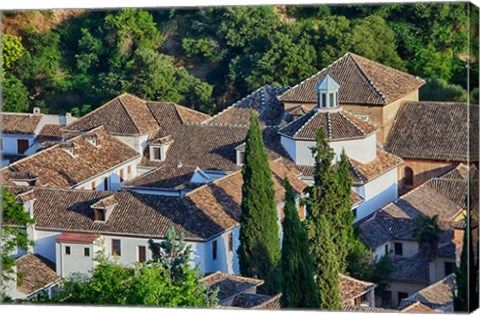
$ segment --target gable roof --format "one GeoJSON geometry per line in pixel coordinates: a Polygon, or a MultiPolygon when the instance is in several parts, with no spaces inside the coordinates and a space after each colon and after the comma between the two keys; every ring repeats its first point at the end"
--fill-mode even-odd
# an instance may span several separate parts
{"type": "Polygon", "coordinates": [[[327,75],[331,76],[340,86],[339,92],[339,104],[386,105],[408,94],[421,87],[426,82],[419,78],[400,71],[375,62],[351,53],[346,53],[344,56],[316,74],[293,87],[280,96],[279,99],[285,102],[302,103],[317,103],[317,94],[316,85],[327,75]]]}
{"type": "MultiPolygon", "coordinates": [[[[405,159],[416,159],[450,161],[467,161],[470,141],[470,148],[478,147],[478,106],[461,103],[433,102],[405,102],[400,107],[384,147],[388,151],[405,159]]],[[[478,150],[473,150],[470,155],[471,161],[478,161],[478,150]]]]}
{"type": "Polygon", "coordinates": [[[41,120],[44,115],[37,114],[11,113],[4,112],[0,114],[0,119],[1,133],[6,134],[34,134],[35,131],[41,120]]]}
{"type": "Polygon", "coordinates": [[[249,125],[250,110],[253,110],[259,117],[260,122],[267,126],[274,125],[281,125],[283,114],[283,103],[279,101],[277,97],[289,88],[285,87],[277,87],[266,85],[261,87],[237,102],[210,118],[205,120],[203,123],[208,124],[214,124],[223,125],[228,124],[245,125],[249,125]]]}
{"type": "Polygon", "coordinates": [[[60,278],[55,271],[54,263],[48,260],[42,256],[37,254],[27,253],[16,260],[17,274],[21,274],[21,279],[17,279],[17,290],[22,293],[28,296],[45,287],[59,280],[60,278]]]}
{"type": "Polygon", "coordinates": [[[238,276],[218,271],[206,276],[202,280],[205,284],[205,285],[214,290],[218,288],[219,289],[217,297],[220,305],[226,300],[230,299],[240,294],[253,289],[263,284],[264,282],[263,280],[252,278],[238,276]]]}
{"type": "Polygon", "coordinates": [[[57,144],[11,164],[1,169],[2,181],[6,185],[14,178],[16,173],[26,173],[33,174],[37,179],[35,183],[36,186],[44,186],[68,188],[81,183],[116,166],[127,162],[140,156],[139,153],[127,144],[116,138],[107,134],[101,126],[88,132],[77,136],[70,139],[65,142],[57,144]],[[97,147],[89,143],[83,136],[92,134],[101,139],[101,145],[97,147]],[[75,148],[76,156],[72,156],[63,149],[63,146],[71,146],[75,148]]]}
{"type": "MultiPolygon", "coordinates": [[[[176,197],[141,194],[130,192],[89,191],[72,189],[28,187],[8,187],[10,192],[19,194],[28,192],[30,199],[36,199],[33,205],[33,215],[36,221],[35,228],[41,230],[81,233],[118,235],[154,238],[163,238],[172,225],[177,233],[184,233],[186,240],[205,241],[239,225],[241,196],[242,176],[241,172],[237,171],[191,191],[182,197],[176,197]],[[94,221],[93,205],[100,203],[105,203],[107,197],[115,199],[116,205],[106,223],[94,221]]],[[[298,177],[298,172],[280,159],[271,163],[272,175],[277,203],[283,202],[285,191],[283,184],[283,178],[287,177],[296,193],[301,193],[306,186],[298,177]]]]}
{"type": "Polygon", "coordinates": [[[171,102],[156,102],[146,101],[127,93],[118,96],[96,109],[75,121],[67,125],[64,129],[67,131],[84,131],[103,125],[107,133],[114,135],[122,135],[127,136],[152,133],[160,129],[170,127],[163,124],[165,121],[161,118],[163,111],[173,111],[175,116],[173,121],[177,124],[202,121],[208,118],[208,115],[187,108],[171,102]]]}
{"type": "Polygon", "coordinates": [[[178,189],[187,188],[186,185],[191,179],[195,172],[198,168],[195,166],[186,165],[178,166],[162,165],[154,170],[126,182],[122,183],[122,187],[126,188],[155,189],[161,190],[168,189],[178,189]]]}
{"type": "Polygon", "coordinates": [[[297,140],[315,140],[317,131],[320,127],[324,130],[328,141],[338,141],[365,138],[375,132],[376,128],[368,123],[359,119],[352,114],[346,111],[327,112],[314,109],[304,115],[282,127],[279,131],[280,134],[297,140]]]}
{"type": "Polygon", "coordinates": [[[446,311],[453,311],[453,292],[456,288],[455,274],[451,274],[443,279],[429,286],[406,298],[401,301],[400,305],[400,309],[404,309],[415,302],[419,302],[431,308],[446,311]]]}
{"type": "Polygon", "coordinates": [[[339,275],[340,281],[340,290],[341,302],[343,303],[361,296],[368,292],[372,290],[376,287],[376,284],[359,280],[342,274],[339,275]]]}

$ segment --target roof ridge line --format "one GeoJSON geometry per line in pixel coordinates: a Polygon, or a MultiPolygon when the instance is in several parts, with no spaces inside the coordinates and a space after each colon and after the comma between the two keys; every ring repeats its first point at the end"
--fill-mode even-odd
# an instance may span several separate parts
{"type": "Polygon", "coordinates": [[[242,124],[224,123],[214,123],[194,122],[185,122],[184,125],[190,126],[209,127],[232,127],[243,128],[247,128],[250,126],[242,124]]]}
{"type": "Polygon", "coordinates": [[[333,62],[314,74],[300,82],[295,85],[287,90],[277,97],[280,101],[285,94],[294,89],[298,87],[316,76],[325,71],[340,61],[344,58],[350,53],[348,51],[346,54],[333,62]]]}
{"type": "MultiPolygon", "coordinates": [[[[124,93],[118,97],[118,99],[120,102],[123,108],[126,112],[128,117],[135,127],[137,131],[138,134],[141,134],[141,132],[138,127],[137,125],[131,116],[130,112],[128,110],[125,105],[125,104],[121,98],[129,93],[124,93]]],[[[148,109],[148,107],[145,100],[140,99],[145,105],[148,109]]],[[[152,116],[153,117],[154,117],[149,108],[148,110],[152,116]]],[[[158,121],[155,119],[157,122],[158,125],[158,121]]]]}
{"type": "Polygon", "coordinates": [[[384,104],[388,104],[387,103],[386,99],[383,93],[379,91],[377,87],[375,85],[370,79],[365,72],[365,71],[361,65],[356,61],[354,57],[350,54],[351,59],[360,71],[364,78],[370,86],[384,102],[384,104]]]}
{"type": "Polygon", "coordinates": [[[342,112],[340,110],[339,114],[352,125],[364,136],[366,135],[366,132],[358,126],[342,112]]]}
{"type": "Polygon", "coordinates": [[[328,138],[330,139],[334,136],[332,136],[331,119],[331,113],[329,112],[328,111],[326,116],[327,124],[327,130],[328,138]]]}
{"type": "Polygon", "coordinates": [[[357,176],[361,179],[362,183],[365,183],[369,181],[367,180],[366,179],[355,166],[352,161],[350,157],[347,156],[347,159],[350,165],[354,171],[357,176]]]}
{"type": "MultiPolygon", "coordinates": [[[[308,123],[319,113],[318,111],[314,113],[300,128],[293,134],[291,138],[294,138],[300,131],[304,129],[307,124],[308,126],[308,123]]],[[[301,117],[303,117],[302,115],[301,117]]]]}
{"type": "Polygon", "coordinates": [[[225,108],[216,114],[207,119],[205,119],[207,120],[200,122],[206,124],[211,120],[214,118],[218,117],[221,114],[232,108],[233,108],[239,103],[250,97],[265,86],[265,85],[256,89],[242,98],[238,100],[229,106],[225,108]]]}

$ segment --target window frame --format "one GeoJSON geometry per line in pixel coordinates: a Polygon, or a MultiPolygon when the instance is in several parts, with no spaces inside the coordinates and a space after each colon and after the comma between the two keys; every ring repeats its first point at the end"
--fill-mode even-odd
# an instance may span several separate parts
{"type": "Polygon", "coordinates": [[[83,256],[86,257],[90,257],[90,248],[88,247],[84,247],[84,251],[83,256]]]}
{"type": "Polygon", "coordinates": [[[213,240],[212,245],[212,259],[213,261],[217,260],[218,256],[218,244],[217,240],[213,240]]]}
{"type": "Polygon", "coordinates": [[[64,249],[64,254],[70,256],[71,254],[71,246],[65,246],[64,249]]]}
{"type": "Polygon", "coordinates": [[[414,172],[412,168],[408,166],[405,166],[403,169],[403,173],[402,182],[404,186],[410,187],[414,186],[414,172]],[[407,177],[407,173],[408,171],[408,175],[407,177]]]}
{"type": "Polygon", "coordinates": [[[137,255],[138,253],[137,261],[141,263],[145,262],[146,260],[146,246],[142,245],[139,245],[137,248],[137,255]]]}
{"type": "Polygon", "coordinates": [[[112,256],[116,256],[121,257],[121,240],[119,239],[112,239],[112,249],[111,247],[112,256]],[[116,244],[118,244],[118,248],[115,247],[117,247],[116,244]]]}
{"type": "Polygon", "coordinates": [[[233,252],[233,232],[230,232],[228,236],[228,244],[229,252],[233,252]]]}
{"type": "Polygon", "coordinates": [[[24,155],[26,151],[27,151],[29,147],[29,143],[28,139],[17,139],[17,154],[22,155],[24,155]],[[22,147],[22,151],[21,149],[22,147]],[[23,145],[20,145],[21,144],[23,145]]]}
{"type": "Polygon", "coordinates": [[[394,245],[394,254],[397,256],[403,256],[403,243],[399,242],[395,242],[394,245]]]}

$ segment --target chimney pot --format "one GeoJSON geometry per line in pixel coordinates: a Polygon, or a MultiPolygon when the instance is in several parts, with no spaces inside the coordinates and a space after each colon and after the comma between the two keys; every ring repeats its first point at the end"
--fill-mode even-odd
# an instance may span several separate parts
{"type": "Polygon", "coordinates": [[[41,113],[41,109],[38,107],[34,107],[33,110],[33,114],[40,114],[41,113]]]}

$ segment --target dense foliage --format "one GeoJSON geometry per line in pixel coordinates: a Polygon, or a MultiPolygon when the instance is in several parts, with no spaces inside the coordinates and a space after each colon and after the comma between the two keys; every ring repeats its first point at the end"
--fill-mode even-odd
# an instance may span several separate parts
{"type": "Polygon", "coordinates": [[[3,79],[5,108],[14,111],[26,111],[34,105],[56,114],[75,109],[75,114],[81,114],[83,105],[92,105],[92,109],[122,92],[127,91],[147,99],[174,101],[210,113],[215,112],[264,84],[281,85],[293,85],[323,68],[349,51],[429,80],[442,80],[431,88],[446,92],[438,95],[427,86],[422,89],[422,97],[446,100],[463,100],[468,91],[478,87],[478,23],[478,8],[467,3],[437,3],[393,4],[378,5],[356,5],[301,7],[271,6],[203,8],[192,10],[151,10],[125,9],[118,11],[88,11],[49,27],[41,28],[34,24],[36,20],[53,19],[48,11],[9,14],[5,19],[28,19],[16,22],[17,28],[9,28],[3,40],[5,75],[3,79]],[[467,86],[467,59],[471,62],[470,86],[467,86]],[[44,19],[33,19],[34,15],[42,15],[44,19]],[[468,35],[473,39],[468,48],[468,35]]]}
{"type": "Polygon", "coordinates": [[[23,250],[27,250],[29,246],[34,244],[28,237],[28,234],[26,228],[34,223],[34,220],[30,218],[29,213],[25,211],[22,205],[18,204],[15,200],[15,196],[4,189],[6,188],[1,188],[2,198],[2,218],[1,245],[0,250],[2,262],[1,261],[2,273],[0,281],[0,302],[5,298],[5,289],[4,285],[15,277],[14,271],[15,259],[8,256],[18,249],[23,250]]]}
{"type": "Polygon", "coordinates": [[[240,272],[243,276],[261,279],[266,282],[258,289],[260,293],[275,294],[280,291],[281,276],[279,271],[281,254],[277,211],[275,197],[275,191],[267,153],[264,146],[260,124],[257,116],[252,113],[250,119],[250,125],[246,136],[245,157],[242,172],[243,178],[240,225],[240,244],[238,250],[238,256],[240,268],[240,272]]]}
{"type": "Polygon", "coordinates": [[[286,190],[285,197],[283,228],[283,237],[281,262],[282,278],[282,292],[281,303],[284,308],[319,308],[319,298],[316,285],[313,276],[313,269],[312,260],[309,251],[308,237],[305,228],[301,222],[297,211],[294,192],[292,186],[286,178],[284,181],[286,190]]]}

